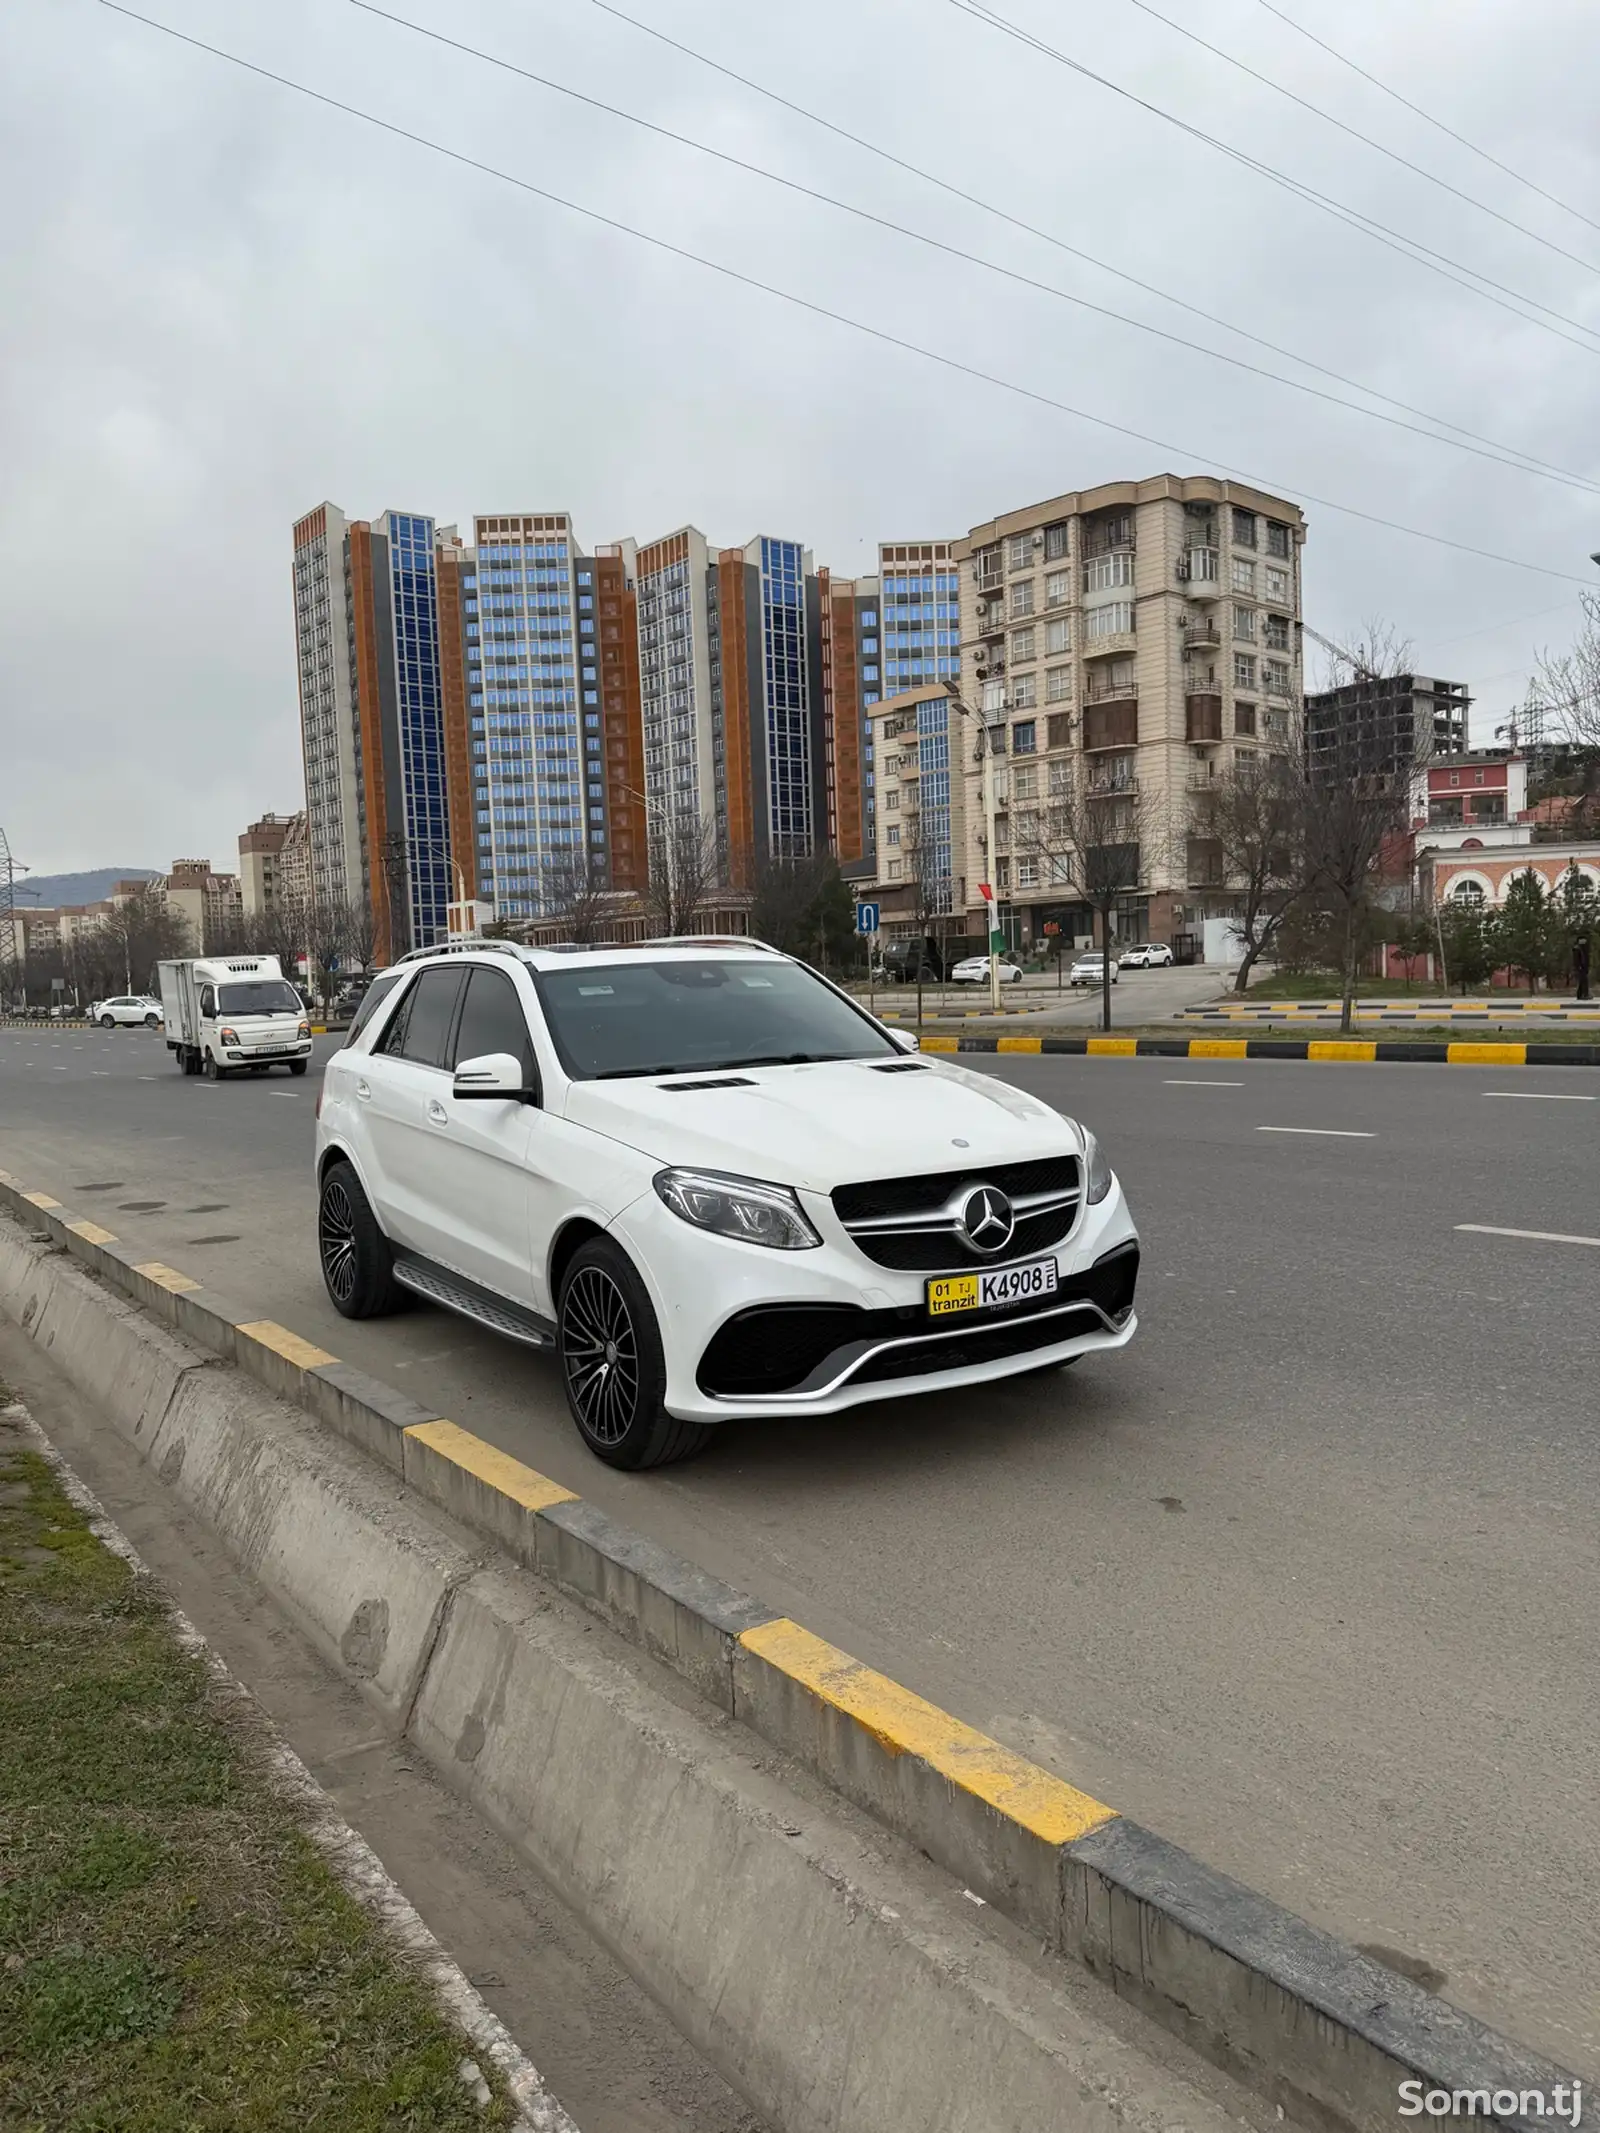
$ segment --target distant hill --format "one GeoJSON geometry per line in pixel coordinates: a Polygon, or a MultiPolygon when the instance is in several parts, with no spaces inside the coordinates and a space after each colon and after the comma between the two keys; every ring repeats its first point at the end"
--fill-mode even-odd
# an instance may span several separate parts
{"type": "Polygon", "coordinates": [[[150,880],[160,878],[156,870],[139,867],[111,867],[54,875],[17,875],[14,897],[18,906],[60,907],[90,904],[107,898],[116,882],[124,880],[150,880]]]}

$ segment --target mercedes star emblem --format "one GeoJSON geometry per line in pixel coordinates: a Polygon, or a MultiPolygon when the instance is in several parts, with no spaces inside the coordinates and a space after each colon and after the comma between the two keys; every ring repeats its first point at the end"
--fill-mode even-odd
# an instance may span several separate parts
{"type": "Polygon", "coordinates": [[[962,1229],[971,1248],[978,1252],[991,1255],[1004,1249],[1011,1241],[1016,1224],[1011,1203],[1005,1194],[990,1185],[980,1185],[969,1194],[962,1205],[960,1219],[962,1229]]]}

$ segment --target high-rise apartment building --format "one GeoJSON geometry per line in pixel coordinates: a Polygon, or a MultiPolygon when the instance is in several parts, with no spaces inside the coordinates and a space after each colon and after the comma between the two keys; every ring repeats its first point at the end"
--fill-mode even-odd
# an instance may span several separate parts
{"type": "Polygon", "coordinates": [[[964,870],[971,819],[982,822],[981,800],[963,773],[975,739],[946,682],[924,682],[873,707],[870,717],[878,805],[876,875],[884,929],[891,934],[964,932],[969,885],[964,870]]]}
{"type": "Polygon", "coordinates": [[[350,591],[347,520],[336,506],[325,502],[295,524],[293,539],[293,596],[312,893],[322,905],[337,905],[364,894],[367,869],[361,735],[355,709],[354,622],[350,591]]]}
{"type": "Polygon", "coordinates": [[[869,877],[872,864],[874,804],[870,710],[880,700],[879,581],[876,577],[843,580],[823,568],[818,571],[821,659],[821,720],[826,841],[847,877],[869,877]]]}
{"type": "Polygon", "coordinates": [[[632,541],[599,546],[592,559],[598,621],[600,722],[598,749],[585,706],[585,765],[591,811],[595,805],[596,767],[603,762],[601,778],[610,844],[610,884],[615,891],[643,891],[648,881],[648,849],[644,745],[641,717],[638,600],[635,588],[636,556],[632,541]]]}
{"type": "Polygon", "coordinates": [[[306,784],[311,895],[322,907],[369,899],[375,915],[379,960],[446,937],[447,909],[459,880],[450,838],[437,548],[458,549],[454,528],[439,529],[428,515],[388,512],[372,522],[349,520],[326,502],[296,524],[294,539],[295,612],[306,784]]]}
{"type": "Polygon", "coordinates": [[[982,928],[978,881],[992,881],[1004,924],[1018,946],[1032,944],[1050,920],[1071,938],[1089,933],[1089,914],[1051,859],[1072,795],[1102,827],[1106,846],[1126,846],[1129,880],[1116,925],[1117,937],[1166,940],[1231,907],[1218,850],[1203,833],[1202,796],[1233,765],[1300,747],[1300,553],[1306,526],[1299,506],[1228,478],[1161,476],[1074,492],[998,516],[954,545],[961,566],[962,697],[986,722],[1004,762],[995,853],[985,851],[978,753],[964,749],[966,850],[954,859],[972,932],[982,928]]]}
{"type": "Polygon", "coordinates": [[[810,553],[797,542],[765,537],[713,554],[698,529],[686,528],[637,550],[636,576],[642,752],[652,840],[694,834],[697,824],[715,841],[717,874],[723,884],[746,888],[762,858],[809,856],[825,838],[827,814],[822,723],[823,674],[821,596],[810,553]]]}

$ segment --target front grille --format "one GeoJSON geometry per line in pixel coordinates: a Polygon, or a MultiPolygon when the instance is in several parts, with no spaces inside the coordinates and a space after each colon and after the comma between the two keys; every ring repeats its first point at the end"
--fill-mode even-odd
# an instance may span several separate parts
{"type": "Polygon", "coordinates": [[[838,1187],[832,1195],[834,1207],[857,1249],[876,1264],[900,1271],[938,1272],[991,1263],[989,1255],[973,1252],[952,1211],[966,1193],[981,1182],[995,1186],[1013,1201],[1016,1228],[1001,1257],[1011,1259],[1047,1251],[1067,1237],[1076,1219],[1080,1196],[1078,1158],[1066,1156],[838,1187]]]}
{"type": "Polygon", "coordinates": [[[844,1224],[871,1218],[936,1211],[961,1188],[988,1182],[1014,1199],[1036,1193],[1076,1191],[1078,1183],[1078,1159],[1070,1155],[847,1185],[835,1189],[831,1196],[835,1210],[844,1224]]]}
{"type": "Polygon", "coordinates": [[[1011,1240],[995,1263],[971,1252],[959,1232],[887,1231],[852,1233],[852,1242],[877,1265],[899,1271],[942,1272],[971,1270],[977,1264],[1002,1263],[1045,1252],[1066,1237],[1077,1217],[1076,1197],[1070,1204],[1033,1215],[1018,1215],[1011,1240]]]}
{"type": "Polygon", "coordinates": [[[756,1306],[725,1323],[706,1347],[696,1377],[705,1393],[724,1398],[793,1393],[812,1379],[825,1384],[848,1369],[853,1356],[865,1356],[856,1375],[864,1382],[934,1373],[972,1362],[1043,1347],[1102,1326],[1106,1318],[1120,1324],[1132,1307],[1139,1263],[1139,1246],[1128,1243],[1081,1273],[1065,1278],[1048,1299],[1033,1299],[985,1315],[954,1338],[932,1339],[935,1330],[949,1332],[949,1320],[932,1321],[920,1304],[874,1310],[848,1305],[797,1304],[756,1306]],[[1068,1307],[1077,1301],[1097,1309],[1073,1314],[1068,1307]],[[894,1344],[876,1357],[865,1353],[882,1342],[894,1344]]]}

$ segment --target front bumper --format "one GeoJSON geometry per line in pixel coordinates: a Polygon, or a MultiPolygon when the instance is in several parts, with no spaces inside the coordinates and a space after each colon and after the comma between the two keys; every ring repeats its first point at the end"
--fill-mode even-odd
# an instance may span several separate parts
{"type": "Polygon", "coordinates": [[[758,1414],[787,1418],[833,1413],[878,1400],[984,1383],[1088,1353],[1125,1346],[1138,1328],[1132,1305],[1138,1234],[1116,1181],[1104,1202],[1084,1208],[1072,1232],[1055,1249],[1060,1289],[1043,1303],[977,1315],[958,1324],[927,1317],[923,1274],[886,1269],[867,1260],[841,1230],[827,1200],[801,1196],[824,1241],[820,1249],[785,1253],[716,1237],[679,1220],[651,1191],[625,1210],[612,1226],[651,1292],[662,1336],[670,1413],[705,1423],[758,1414]]]}
{"type": "Polygon", "coordinates": [[[229,1048],[223,1055],[227,1062],[244,1064],[281,1062],[309,1056],[313,1048],[311,1039],[245,1047],[229,1048]]]}

